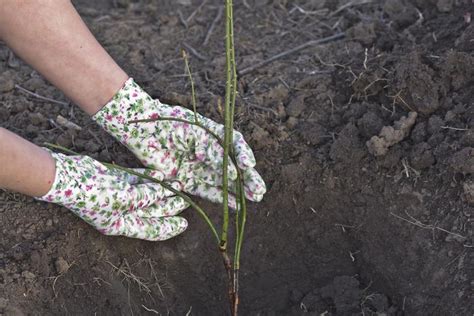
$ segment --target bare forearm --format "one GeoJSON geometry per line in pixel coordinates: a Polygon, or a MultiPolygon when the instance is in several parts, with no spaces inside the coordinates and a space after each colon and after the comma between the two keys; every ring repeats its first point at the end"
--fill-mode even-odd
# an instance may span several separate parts
{"type": "Polygon", "coordinates": [[[1,0],[0,5],[0,37],[23,59],[42,74],[53,84],[65,93],[73,102],[77,104],[86,112],[91,115],[95,113],[111,99],[128,77],[96,40],[80,17],[70,1],[64,0],[1,0]]]}
{"type": "Polygon", "coordinates": [[[48,192],[54,180],[55,174],[55,163],[53,158],[47,151],[0,127],[0,188],[6,189],[36,197],[42,196],[48,192]]]}

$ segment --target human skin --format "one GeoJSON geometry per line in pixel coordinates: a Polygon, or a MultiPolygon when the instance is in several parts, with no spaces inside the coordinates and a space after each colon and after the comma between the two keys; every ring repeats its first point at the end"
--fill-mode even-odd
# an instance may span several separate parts
{"type": "Polygon", "coordinates": [[[128,78],[127,74],[120,68],[93,36],[69,0],[1,0],[0,5],[0,38],[20,57],[39,72],[49,81],[59,89],[64,92],[67,97],[91,116],[110,100],[128,78]]]}
{"type": "MultiPolygon", "coordinates": [[[[0,37],[16,54],[33,67],[89,115],[95,114],[110,100],[128,78],[127,74],[120,68],[93,36],[69,0],[0,0],[0,37]]],[[[0,187],[35,197],[41,196],[48,192],[54,180],[55,172],[55,161],[47,151],[0,127],[0,187]]]]}
{"type": "Polygon", "coordinates": [[[31,143],[3,128],[0,128],[0,187],[28,195],[37,197],[46,194],[54,182],[55,174],[55,162],[51,155],[44,149],[31,143]]]}
{"type": "MultiPolygon", "coordinates": [[[[39,72],[54,85],[64,92],[66,96],[91,116],[99,112],[108,103],[124,84],[129,77],[114,61],[94,37],[80,17],[69,0],[0,0],[0,38],[19,56],[39,72]]],[[[33,166],[37,168],[37,164],[25,164],[19,165],[10,159],[17,153],[10,143],[4,140],[1,154],[5,155],[5,168],[13,168],[12,172],[4,172],[5,176],[0,177],[0,187],[7,188],[30,195],[38,196],[38,192],[45,193],[49,190],[32,190],[37,181],[48,180],[54,176],[55,171],[48,168],[39,168],[45,171],[42,179],[23,177],[20,182],[16,177],[15,168],[25,168],[20,171],[34,174],[33,166]]],[[[246,183],[255,188],[249,192],[254,201],[260,201],[265,191],[265,184],[255,169],[255,161],[252,151],[239,132],[234,137],[234,144],[241,168],[247,178],[246,183]]],[[[191,192],[202,197],[214,198],[221,193],[210,193],[208,179],[209,175],[217,176],[221,167],[215,154],[204,155],[198,169],[209,168],[203,173],[189,172],[179,181],[199,180],[202,185],[201,195],[191,192]]],[[[172,165],[180,168],[184,162],[195,163],[186,150],[180,150],[179,161],[176,155],[171,158],[171,150],[166,148],[165,156],[169,156],[172,165]]],[[[35,146],[25,150],[26,142],[20,145],[24,152],[28,151],[32,154],[24,158],[50,163],[50,160],[36,159],[40,152],[35,146]]],[[[197,133],[192,142],[199,143],[204,152],[209,153],[208,149],[212,147],[205,137],[197,133]]],[[[152,157],[161,160],[159,150],[154,150],[152,157]]],[[[155,102],[150,99],[146,107],[155,108],[155,102]]],[[[170,136],[174,135],[176,129],[169,129],[170,136]]],[[[173,172],[167,180],[175,181],[173,172]]],[[[219,184],[213,182],[213,188],[218,188],[219,184]]],[[[150,135],[153,143],[156,135],[150,135]]],[[[11,142],[20,140],[10,137],[11,142]]],[[[154,166],[147,162],[144,166],[154,166]]],[[[221,149],[216,140],[215,145],[221,149]]],[[[165,173],[170,170],[160,170],[165,173]]],[[[190,188],[196,188],[194,183],[190,188]]]]}

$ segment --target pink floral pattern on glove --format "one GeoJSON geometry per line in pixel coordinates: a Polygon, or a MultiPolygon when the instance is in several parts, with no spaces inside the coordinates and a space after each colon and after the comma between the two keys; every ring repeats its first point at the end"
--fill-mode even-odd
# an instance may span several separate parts
{"type": "MultiPolygon", "coordinates": [[[[51,153],[56,162],[56,171],[55,180],[49,192],[43,196],[36,199],[63,205],[102,233],[108,235],[117,235],[154,241],[169,239],[183,232],[187,227],[187,222],[184,218],[175,216],[190,205],[184,200],[159,184],[144,181],[138,177],[116,169],[110,169],[99,162],[87,156],[68,156],[58,153],[51,153]]],[[[163,177],[159,172],[142,169],[136,169],[136,171],[159,179],[163,177]]]]}
{"type": "MultiPolygon", "coordinates": [[[[223,149],[219,142],[203,128],[188,123],[175,121],[160,121],[144,123],[129,123],[130,121],[142,119],[172,118],[195,122],[194,112],[179,106],[170,106],[153,99],[130,78],[109,103],[104,106],[93,118],[104,129],[132,151],[141,161],[145,166],[163,172],[165,180],[178,181],[182,186],[182,190],[188,193],[199,196],[214,202],[222,202],[222,179],[223,149]]],[[[252,150],[238,131],[234,131],[233,142],[237,165],[242,171],[245,183],[245,194],[248,199],[259,202],[267,190],[262,178],[254,168],[256,163],[252,150]]],[[[197,114],[198,122],[222,138],[224,131],[224,126],[201,115],[197,114]]],[[[229,168],[229,180],[235,180],[237,176],[236,166],[230,163],[229,168]]],[[[235,207],[235,197],[230,197],[231,207],[235,207]]]]}

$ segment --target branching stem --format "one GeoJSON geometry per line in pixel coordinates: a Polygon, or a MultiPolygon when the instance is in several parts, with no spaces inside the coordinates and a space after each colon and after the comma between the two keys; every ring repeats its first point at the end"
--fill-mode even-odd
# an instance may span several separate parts
{"type": "Polygon", "coordinates": [[[192,99],[192,103],[194,114],[194,118],[196,123],[198,123],[198,117],[196,108],[196,104],[195,87],[193,77],[190,68],[187,54],[185,50],[182,50],[182,54],[185,64],[187,73],[190,80],[191,86],[192,99]]]}

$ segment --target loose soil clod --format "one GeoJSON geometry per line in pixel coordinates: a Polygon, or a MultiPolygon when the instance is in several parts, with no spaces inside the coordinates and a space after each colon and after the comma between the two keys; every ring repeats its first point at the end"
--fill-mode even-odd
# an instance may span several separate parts
{"type": "Polygon", "coordinates": [[[370,153],[376,156],[381,156],[385,155],[390,147],[398,143],[408,136],[409,133],[416,120],[417,114],[416,112],[409,112],[408,117],[403,116],[400,120],[395,122],[393,127],[391,126],[384,126],[380,132],[379,136],[373,136],[366,144],[368,149],[370,153]]]}

